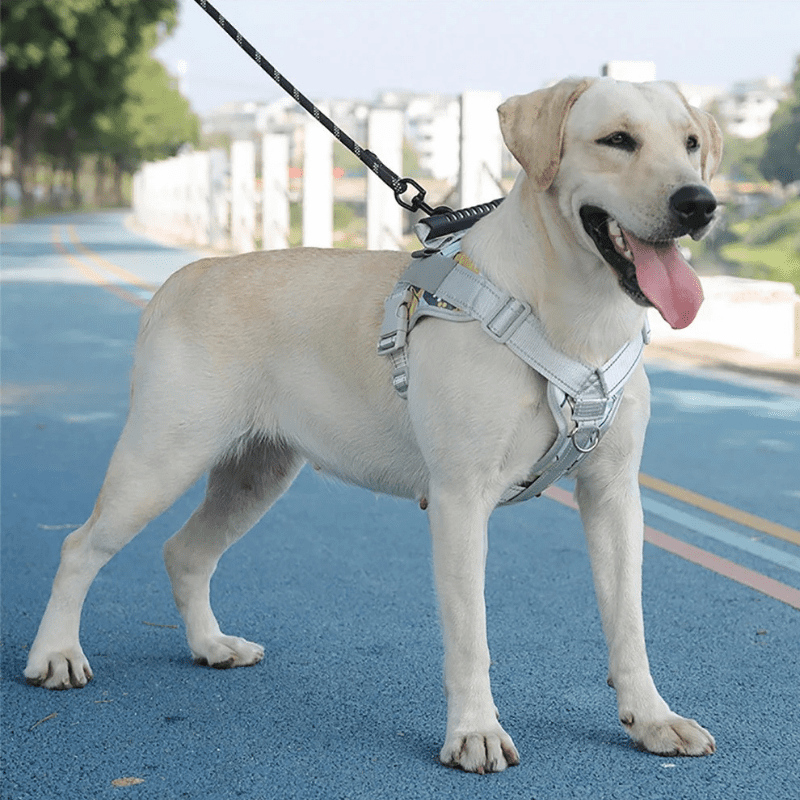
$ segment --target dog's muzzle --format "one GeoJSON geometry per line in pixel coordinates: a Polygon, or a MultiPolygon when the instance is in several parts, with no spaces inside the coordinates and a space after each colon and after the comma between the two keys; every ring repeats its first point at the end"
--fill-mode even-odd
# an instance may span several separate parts
{"type": "Polygon", "coordinates": [[[675,191],[669,198],[669,216],[665,226],[652,238],[644,238],[625,228],[604,209],[594,205],[584,205],[579,212],[584,229],[594,243],[603,260],[612,267],[624,292],[639,305],[656,307],[672,328],[685,328],[695,317],[702,301],[702,289],[696,275],[682,255],[675,239],[688,234],[695,239],[701,238],[713,220],[717,206],[716,198],[706,187],[699,185],[686,185],[675,191]]]}

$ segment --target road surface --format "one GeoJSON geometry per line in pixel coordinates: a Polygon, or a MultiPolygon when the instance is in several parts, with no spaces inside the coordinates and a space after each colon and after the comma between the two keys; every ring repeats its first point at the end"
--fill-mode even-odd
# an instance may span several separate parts
{"type": "Polygon", "coordinates": [[[257,667],[220,672],[192,665],[161,558],[161,545],[200,502],[200,484],[152,524],[101,572],[86,601],[82,640],[96,677],[84,690],[55,693],[26,686],[21,674],[58,562],[60,541],[88,516],[126,414],[132,349],[140,310],[157,285],[196,254],[158,244],[128,230],[116,212],[57,216],[2,228],[2,586],[3,798],[42,800],[100,798],[396,798],[554,800],[565,798],[796,800],[800,783],[800,397],[790,388],[725,374],[652,365],[653,410],[641,475],[647,522],[644,601],[651,666],[661,692],[676,711],[695,717],[716,736],[718,752],[704,759],[663,759],[632,748],[618,722],[613,691],[606,686],[606,658],[581,529],[566,483],[539,500],[499,510],[492,518],[487,587],[493,684],[502,719],[522,754],[522,764],[500,775],[474,776],[446,769],[436,762],[445,720],[439,636],[425,515],[414,505],[329,481],[306,469],[269,516],[223,558],[213,583],[215,609],[225,630],[264,643],[267,657],[257,667]]]}

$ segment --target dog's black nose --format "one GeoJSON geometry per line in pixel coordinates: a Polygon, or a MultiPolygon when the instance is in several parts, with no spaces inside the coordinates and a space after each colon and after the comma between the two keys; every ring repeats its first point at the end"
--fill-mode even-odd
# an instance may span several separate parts
{"type": "Polygon", "coordinates": [[[690,185],[679,188],[670,198],[670,206],[672,211],[681,224],[685,226],[688,232],[697,231],[703,228],[711,222],[717,206],[716,198],[706,187],[697,185],[690,185]]]}

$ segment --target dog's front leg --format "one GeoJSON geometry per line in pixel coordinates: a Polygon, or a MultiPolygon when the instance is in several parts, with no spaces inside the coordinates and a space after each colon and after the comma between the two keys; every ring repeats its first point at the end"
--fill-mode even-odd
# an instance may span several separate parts
{"type": "Polygon", "coordinates": [[[616,689],[620,721],[627,732],[640,747],[656,754],[701,756],[715,752],[714,738],[696,722],[673,713],[658,692],[651,676],[645,644],[641,596],[641,583],[644,523],[637,475],[639,462],[609,479],[609,471],[600,463],[584,471],[578,479],[576,495],[587,537],[599,607],[609,652],[609,684],[616,689]]]}
{"type": "Polygon", "coordinates": [[[445,654],[444,678],[448,712],[446,739],[440,754],[441,763],[468,771],[481,773],[502,771],[508,766],[519,763],[519,757],[512,740],[499,723],[491,691],[489,675],[490,658],[487,641],[484,593],[484,576],[487,547],[487,524],[490,511],[480,501],[463,493],[431,490],[428,509],[433,545],[434,569],[442,622],[445,654]]]}

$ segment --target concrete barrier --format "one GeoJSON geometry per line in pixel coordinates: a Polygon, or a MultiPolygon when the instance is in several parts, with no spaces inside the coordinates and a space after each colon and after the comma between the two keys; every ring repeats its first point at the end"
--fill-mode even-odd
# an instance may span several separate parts
{"type": "Polygon", "coordinates": [[[310,116],[305,124],[304,158],[303,162],[302,241],[304,246],[328,248],[332,246],[333,216],[333,139],[329,132],[310,116]]]}
{"type": "Polygon", "coordinates": [[[290,214],[288,177],[290,145],[288,136],[280,133],[267,133],[262,139],[262,248],[267,250],[288,248],[289,242],[290,214]]]}
{"type": "Polygon", "coordinates": [[[696,318],[690,326],[681,330],[672,330],[655,310],[649,311],[653,341],[674,342],[697,340],[727,345],[778,359],[800,358],[800,299],[792,284],[748,279],[729,276],[710,276],[701,278],[705,299],[696,318]]]}
{"type": "MultiPolygon", "coordinates": [[[[253,249],[256,230],[256,150],[251,142],[235,142],[231,168],[225,152],[189,153],[157,163],[144,165],[134,178],[134,214],[141,227],[182,242],[238,251],[253,249]]],[[[650,314],[654,342],[673,343],[696,341],[737,348],[774,359],[800,359],[800,298],[791,284],[721,276],[701,277],[705,300],[695,321],[686,329],[674,332],[654,310],[650,314]]],[[[463,206],[494,199],[500,194],[499,180],[501,143],[495,112],[500,96],[492,92],[468,92],[463,94],[460,189],[463,206]]],[[[303,244],[330,248],[332,241],[333,180],[332,175],[333,140],[314,118],[306,121],[303,187],[303,244]]],[[[287,247],[289,222],[287,173],[290,139],[285,135],[268,134],[261,143],[263,188],[261,228],[264,248],[287,247]]],[[[388,188],[370,174],[367,229],[370,248],[395,248],[401,246],[400,212],[388,188]]],[[[402,113],[381,108],[371,113],[369,144],[398,175],[402,170],[402,113]]],[[[436,189],[436,181],[425,180],[432,204],[444,188],[436,189]]],[[[364,196],[367,182],[362,178],[351,180],[358,197],[364,196]]]]}
{"type": "Polygon", "coordinates": [[[231,149],[231,240],[233,251],[240,253],[251,252],[255,246],[256,220],[255,162],[255,144],[249,140],[241,140],[232,142],[231,149]]]}
{"type": "Polygon", "coordinates": [[[461,208],[491,201],[501,195],[502,161],[503,143],[496,110],[502,99],[501,93],[493,91],[468,91],[461,95],[459,196],[461,208]]]}
{"type": "MultiPolygon", "coordinates": [[[[395,249],[402,249],[402,236],[403,210],[396,202],[393,192],[373,172],[369,172],[367,178],[367,248],[376,250],[395,249]]],[[[398,175],[402,175],[403,137],[403,127],[404,121],[402,111],[394,109],[373,109],[368,116],[368,149],[379,155],[384,164],[398,175]]]]}

